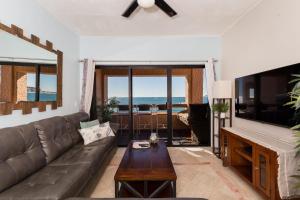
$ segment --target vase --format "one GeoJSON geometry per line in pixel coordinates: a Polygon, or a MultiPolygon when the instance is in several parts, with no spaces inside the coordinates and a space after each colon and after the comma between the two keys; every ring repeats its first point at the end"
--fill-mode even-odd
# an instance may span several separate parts
{"type": "Polygon", "coordinates": [[[156,144],[158,142],[158,138],[157,133],[151,133],[151,135],[149,139],[151,144],[156,144]]]}

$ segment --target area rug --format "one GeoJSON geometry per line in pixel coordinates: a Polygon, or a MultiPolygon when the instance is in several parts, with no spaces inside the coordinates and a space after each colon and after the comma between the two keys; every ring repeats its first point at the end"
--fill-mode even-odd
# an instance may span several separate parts
{"type": "MultiPolygon", "coordinates": [[[[253,190],[251,186],[228,168],[222,167],[222,162],[211,153],[209,148],[192,147],[188,148],[173,147],[168,148],[170,156],[174,166],[178,178],[177,181],[177,197],[197,197],[206,198],[212,200],[262,200],[263,198],[253,190]]],[[[110,198],[114,198],[114,175],[122,158],[126,148],[119,148],[117,152],[102,176],[91,197],[96,198],[104,198],[102,197],[110,198]]]]}

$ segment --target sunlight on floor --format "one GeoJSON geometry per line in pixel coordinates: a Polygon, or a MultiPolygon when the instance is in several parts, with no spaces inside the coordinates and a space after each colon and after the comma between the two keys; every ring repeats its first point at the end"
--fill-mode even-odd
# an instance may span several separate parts
{"type": "Polygon", "coordinates": [[[209,147],[192,147],[188,148],[179,148],[179,150],[187,153],[192,156],[196,157],[200,157],[202,156],[196,153],[197,152],[205,152],[205,153],[213,155],[213,153],[211,152],[209,147]]]}

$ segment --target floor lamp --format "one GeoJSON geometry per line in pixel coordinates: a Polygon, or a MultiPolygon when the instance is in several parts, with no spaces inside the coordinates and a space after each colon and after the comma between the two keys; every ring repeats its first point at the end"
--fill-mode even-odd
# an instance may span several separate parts
{"type": "Polygon", "coordinates": [[[213,131],[213,139],[212,144],[213,142],[212,148],[213,146],[213,152],[216,156],[220,158],[221,151],[220,150],[220,136],[221,128],[226,126],[226,121],[229,121],[229,126],[232,127],[232,82],[227,80],[223,80],[221,81],[216,81],[213,86],[213,107],[218,104],[228,104],[229,108],[229,110],[225,114],[218,112],[213,112],[213,123],[212,127],[213,131]]]}

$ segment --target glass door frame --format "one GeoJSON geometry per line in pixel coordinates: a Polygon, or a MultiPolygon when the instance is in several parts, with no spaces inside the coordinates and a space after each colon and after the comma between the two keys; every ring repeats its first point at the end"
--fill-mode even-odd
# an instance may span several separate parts
{"type": "Polygon", "coordinates": [[[101,64],[103,65],[96,65],[96,69],[127,69],[128,71],[128,83],[129,117],[129,141],[133,140],[133,70],[136,69],[164,69],[166,70],[167,82],[167,109],[168,137],[168,146],[173,146],[172,141],[172,130],[173,129],[172,114],[172,70],[175,69],[189,68],[196,69],[205,69],[205,65],[203,64],[194,64],[188,65],[190,64],[174,65],[163,64],[159,65],[135,65],[137,64],[131,65],[105,65],[101,64]]]}

